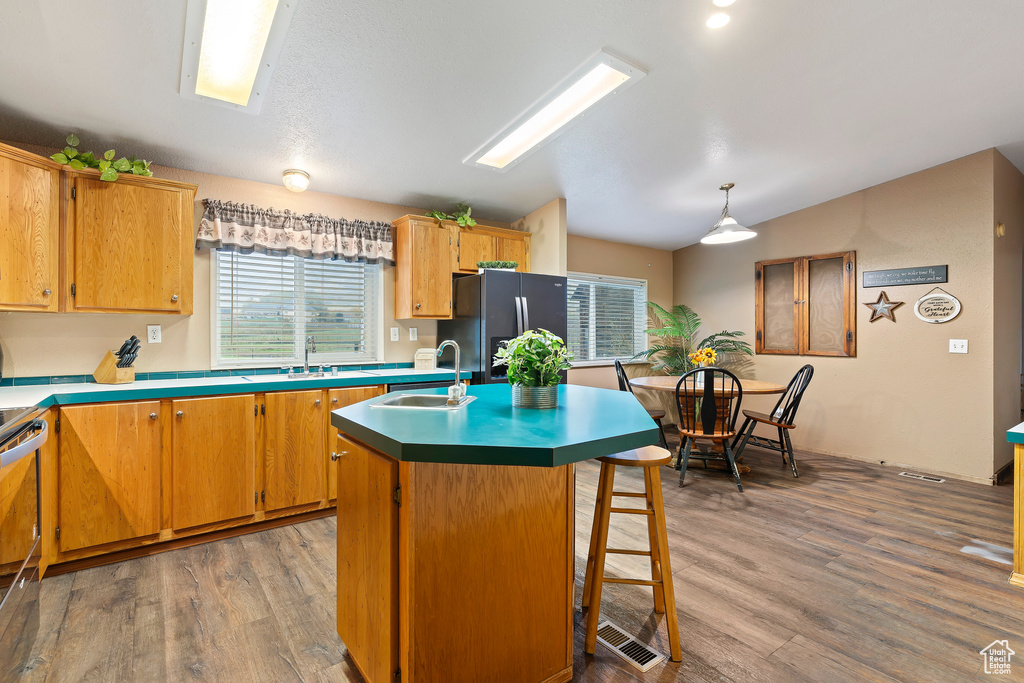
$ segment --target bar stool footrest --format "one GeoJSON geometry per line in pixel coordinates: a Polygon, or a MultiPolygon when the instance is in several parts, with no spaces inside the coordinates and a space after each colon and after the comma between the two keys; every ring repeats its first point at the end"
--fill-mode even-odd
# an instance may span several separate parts
{"type": "Polygon", "coordinates": [[[649,551],[638,550],[624,549],[620,549],[606,548],[606,553],[626,555],[646,556],[650,557],[653,554],[649,551]]]}
{"type": "Polygon", "coordinates": [[[661,581],[624,578],[610,578],[606,577],[602,579],[604,583],[612,583],[632,585],[649,586],[653,587],[662,585],[661,581]]]}
{"type": "Polygon", "coordinates": [[[654,513],[651,509],[628,508],[619,508],[613,507],[609,509],[612,513],[625,514],[653,515],[654,513]]]}

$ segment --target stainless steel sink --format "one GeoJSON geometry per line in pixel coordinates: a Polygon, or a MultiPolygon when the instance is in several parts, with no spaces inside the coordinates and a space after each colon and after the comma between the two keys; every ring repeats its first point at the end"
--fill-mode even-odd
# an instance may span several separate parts
{"type": "Polygon", "coordinates": [[[461,408],[477,398],[474,396],[464,396],[457,405],[448,405],[448,396],[438,394],[410,394],[397,393],[389,396],[375,403],[370,407],[379,408],[396,408],[442,410],[452,410],[461,408]]]}

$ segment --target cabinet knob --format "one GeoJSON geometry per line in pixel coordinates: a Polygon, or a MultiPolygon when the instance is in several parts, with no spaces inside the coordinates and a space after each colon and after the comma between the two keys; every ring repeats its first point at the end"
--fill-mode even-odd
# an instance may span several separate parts
{"type": "Polygon", "coordinates": [[[149,418],[152,420],[156,420],[157,418],[157,413],[154,412],[149,414],[149,418]]]}
{"type": "Polygon", "coordinates": [[[340,452],[332,452],[331,455],[331,460],[333,461],[337,461],[341,458],[340,457],[348,454],[347,451],[342,451],[340,452]]]}
{"type": "Polygon", "coordinates": [[[44,289],[42,293],[43,293],[44,296],[50,296],[51,294],[51,290],[49,289],[44,289]]]}
{"type": "Polygon", "coordinates": [[[178,411],[177,410],[176,415],[178,418],[182,418],[184,414],[183,411],[178,411]]]}
{"type": "Polygon", "coordinates": [[[175,294],[176,295],[172,295],[171,300],[174,302],[178,301],[179,297],[175,294]]]}
{"type": "Polygon", "coordinates": [[[421,303],[417,303],[415,307],[416,309],[420,309],[421,307],[421,303]]]}
{"type": "Polygon", "coordinates": [[[332,404],[333,403],[337,403],[339,398],[335,397],[331,399],[332,404]]]}
{"type": "Polygon", "coordinates": [[[316,399],[314,403],[315,406],[319,406],[321,405],[321,401],[320,399],[316,399]]]}

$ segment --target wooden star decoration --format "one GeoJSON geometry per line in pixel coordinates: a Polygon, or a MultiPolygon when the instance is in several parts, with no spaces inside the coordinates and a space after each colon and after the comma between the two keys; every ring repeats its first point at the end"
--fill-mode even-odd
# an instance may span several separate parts
{"type": "Polygon", "coordinates": [[[897,322],[894,315],[894,310],[905,303],[901,301],[890,301],[884,291],[881,291],[877,301],[873,303],[865,303],[864,305],[872,309],[871,317],[869,322],[874,322],[883,318],[887,318],[893,322],[897,322]]]}

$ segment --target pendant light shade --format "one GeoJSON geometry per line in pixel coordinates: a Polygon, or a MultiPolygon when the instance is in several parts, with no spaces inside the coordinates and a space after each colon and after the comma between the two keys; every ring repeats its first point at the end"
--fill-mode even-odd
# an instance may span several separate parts
{"type": "Polygon", "coordinates": [[[718,221],[700,241],[704,244],[722,244],[736,242],[756,237],[756,232],[739,224],[729,213],[729,191],[734,187],[734,183],[726,183],[719,188],[726,192],[726,202],[718,221]]]}

